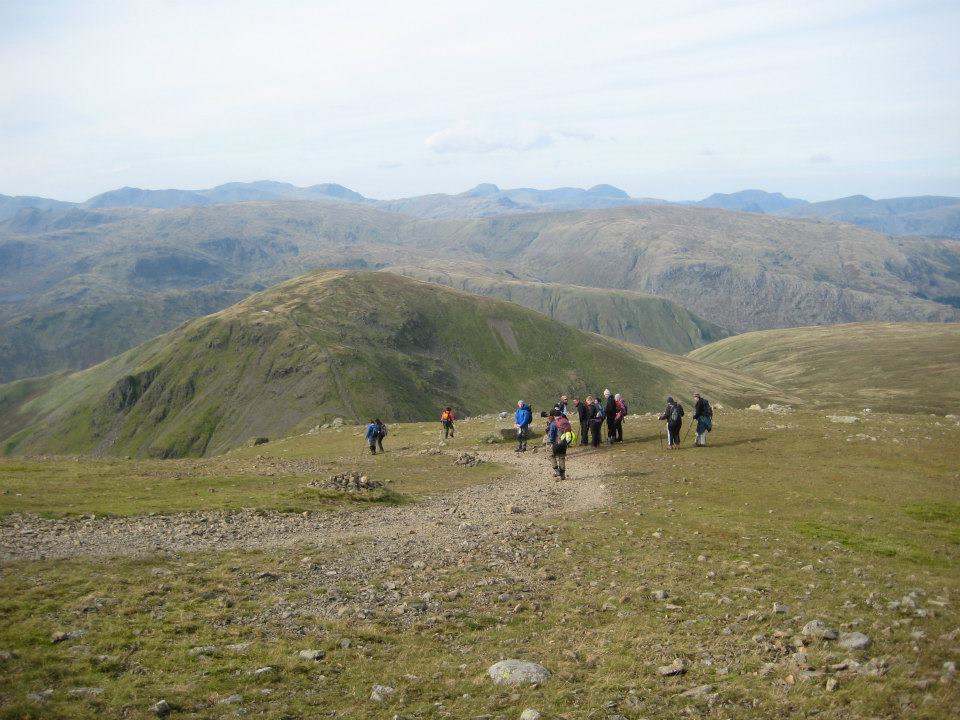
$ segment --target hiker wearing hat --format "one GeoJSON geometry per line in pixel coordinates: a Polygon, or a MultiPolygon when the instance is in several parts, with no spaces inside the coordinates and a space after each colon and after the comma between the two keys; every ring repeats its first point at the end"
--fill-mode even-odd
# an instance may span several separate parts
{"type": "Polygon", "coordinates": [[[518,446],[515,452],[525,452],[527,449],[527,441],[529,433],[529,426],[532,421],[532,412],[522,399],[518,403],[518,408],[515,414],[515,425],[517,432],[518,446]]]}
{"type": "Polygon", "coordinates": [[[560,396],[560,397],[555,407],[559,410],[560,414],[565,417],[568,417],[568,397],[564,394],[560,396]]]}
{"type": "Polygon", "coordinates": [[[668,397],[665,412],[658,418],[667,422],[668,438],[668,448],[673,449],[679,448],[680,444],[680,433],[684,411],[681,404],[675,401],[672,397],[668,397]]]}
{"type": "Polygon", "coordinates": [[[706,433],[712,431],[712,408],[708,400],[702,397],[698,392],[693,395],[695,402],[695,409],[694,420],[697,422],[695,446],[702,447],[706,447],[706,433]]]}
{"type": "Polygon", "coordinates": [[[615,440],[616,434],[616,426],[617,404],[615,399],[608,388],[603,391],[604,399],[604,413],[607,429],[607,440],[608,444],[612,444],[615,440]]]}
{"type": "Polygon", "coordinates": [[[451,407],[447,406],[441,413],[440,419],[443,429],[444,435],[444,439],[454,436],[455,426],[454,428],[455,414],[451,407]]]}

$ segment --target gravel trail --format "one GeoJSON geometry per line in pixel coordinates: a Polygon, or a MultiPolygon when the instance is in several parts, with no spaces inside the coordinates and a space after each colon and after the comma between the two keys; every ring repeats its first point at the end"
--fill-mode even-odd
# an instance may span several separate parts
{"type": "Polygon", "coordinates": [[[603,483],[608,464],[602,452],[582,451],[570,455],[570,476],[561,483],[552,478],[546,450],[517,454],[504,447],[478,453],[483,460],[514,468],[517,472],[506,479],[431,496],[408,505],[341,511],[297,514],[272,511],[218,511],[112,518],[50,520],[32,516],[9,515],[0,521],[0,560],[84,557],[147,556],[199,551],[276,548],[344,542],[352,538],[375,538],[377,546],[402,545],[409,549],[413,538],[420,551],[445,550],[471,536],[478,537],[542,517],[600,508],[610,500],[603,483]]]}

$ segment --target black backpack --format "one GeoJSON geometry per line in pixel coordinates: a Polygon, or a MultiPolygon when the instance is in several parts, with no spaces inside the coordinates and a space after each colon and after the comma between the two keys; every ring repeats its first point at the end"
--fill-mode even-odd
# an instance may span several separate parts
{"type": "Polygon", "coordinates": [[[681,420],[681,412],[679,404],[673,404],[670,410],[669,417],[669,423],[674,424],[681,420]]]}
{"type": "Polygon", "coordinates": [[[712,407],[707,399],[703,399],[704,406],[702,415],[709,418],[712,418],[713,412],[712,407]]]}

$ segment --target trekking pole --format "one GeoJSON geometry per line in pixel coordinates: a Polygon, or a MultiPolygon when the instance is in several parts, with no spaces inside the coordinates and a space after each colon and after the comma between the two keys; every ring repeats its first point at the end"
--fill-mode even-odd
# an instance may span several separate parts
{"type": "Polygon", "coordinates": [[[663,446],[663,436],[662,430],[661,428],[658,432],[658,436],[660,444],[660,447],[662,450],[663,446]]]}
{"type": "Polygon", "coordinates": [[[689,434],[691,426],[689,424],[688,427],[682,438],[682,442],[686,442],[685,441],[689,434]]]}

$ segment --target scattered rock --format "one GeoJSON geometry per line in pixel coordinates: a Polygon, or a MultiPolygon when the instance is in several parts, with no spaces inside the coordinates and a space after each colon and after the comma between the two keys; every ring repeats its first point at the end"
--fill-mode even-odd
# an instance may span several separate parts
{"type": "Polygon", "coordinates": [[[255,677],[259,678],[274,672],[273,666],[265,666],[252,671],[251,674],[255,677]]]}
{"type": "Polygon", "coordinates": [[[162,699],[150,707],[150,710],[159,717],[165,717],[171,713],[172,709],[168,702],[162,699]]]}
{"type": "Polygon", "coordinates": [[[661,601],[666,600],[669,596],[668,591],[660,589],[662,590],[653,591],[652,595],[653,599],[657,601],[661,601]]]}
{"type": "Polygon", "coordinates": [[[48,688],[41,691],[27,694],[27,698],[31,701],[40,704],[44,704],[53,696],[55,692],[53,688],[48,688]]]}
{"type": "Polygon", "coordinates": [[[868,648],[872,643],[871,638],[863,633],[856,632],[840,634],[839,641],[839,645],[844,648],[851,650],[862,650],[868,648]]]}
{"type": "Polygon", "coordinates": [[[325,656],[325,651],[321,650],[316,650],[308,649],[300,651],[298,655],[301,659],[315,661],[322,660],[325,656]]]}
{"type": "Polygon", "coordinates": [[[766,407],[766,411],[771,413],[778,414],[789,414],[793,412],[793,408],[788,405],[784,405],[772,403],[766,407]]]}
{"type": "Polygon", "coordinates": [[[511,686],[533,684],[540,685],[547,681],[552,674],[541,664],[513,659],[507,659],[496,663],[489,667],[487,673],[495,684],[511,686]]]}
{"type": "Polygon", "coordinates": [[[839,635],[837,630],[829,626],[820,619],[809,621],[803,628],[801,633],[805,636],[822,640],[836,640],[839,635]]]}
{"type": "Polygon", "coordinates": [[[54,644],[58,644],[67,641],[77,639],[84,636],[85,630],[80,629],[69,631],[62,631],[53,633],[51,637],[51,642],[54,644]]]}
{"type": "Polygon", "coordinates": [[[255,577],[259,580],[263,580],[274,581],[279,579],[279,575],[269,571],[262,571],[257,573],[255,577]]]}
{"type": "Polygon", "coordinates": [[[526,708],[521,714],[519,720],[541,720],[542,716],[538,710],[531,708],[526,708]]]}
{"type": "Polygon", "coordinates": [[[829,678],[826,683],[826,690],[832,692],[839,688],[839,681],[835,678],[829,678]]]}
{"type": "Polygon", "coordinates": [[[851,424],[859,422],[860,418],[854,416],[832,415],[827,417],[832,423],[851,424]]]}
{"type": "Polygon", "coordinates": [[[72,697],[96,697],[102,695],[105,690],[101,687],[77,687],[75,688],[71,688],[67,690],[67,694],[72,697]]]}
{"type": "Polygon", "coordinates": [[[392,687],[381,685],[374,685],[370,696],[370,700],[380,703],[385,702],[393,695],[395,694],[396,690],[392,687]]]}
{"type": "Polygon", "coordinates": [[[249,446],[256,446],[268,443],[270,438],[262,436],[254,437],[249,440],[249,446]]]}
{"type": "Polygon", "coordinates": [[[217,650],[216,646],[209,645],[207,646],[200,646],[194,647],[189,650],[189,654],[192,656],[206,656],[214,654],[217,650]]]}
{"type": "Polygon", "coordinates": [[[344,420],[340,417],[336,417],[331,421],[330,426],[332,428],[341,428],[344,424],[344,420]]]}
{"type": "Polygon", "coordinates": [[[788,612],[789,608],[784,603],[775,602],[772,609],[774,613],[780,614],[784,614],[788,612]]]}
{"type": "Polygon", "coordinates": [[[219,703],[224,705],[239,704],[243,703],[243,696],[238,694],[234,694],[226,697],[220,700],[219,703]]]}
{"type": "Polygon", "coordinates": [[[665,677],[679,675],[686,672],[686,664],[684,660],[680,658],[677,658],[668,665],[658,667],[658,675],[665,677]]]}
{"type": "Polygon", "coordinates": [[[713,685],[705,684],[707,685],[702,685],[691,688],[681,693],[679,697],[696,698],[705,698],[712,694],[714,689],[713,685]]]}

